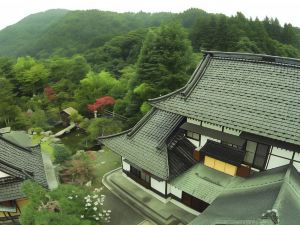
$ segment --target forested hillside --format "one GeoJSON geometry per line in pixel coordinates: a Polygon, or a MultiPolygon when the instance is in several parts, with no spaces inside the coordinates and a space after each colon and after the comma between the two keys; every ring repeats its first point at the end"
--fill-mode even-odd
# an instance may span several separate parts
{"type": "Polygon", "coordinates": [[[53,10],[29,16],[18,23],[0,31],[0,100],[0,126],[11,126],[16,129],[26,129],[30,127],[46,129],[56,124],[61,109],[71,106],[87,117],[92,118],[96,100],[104,96],[112,96],[115,100],[113,105],[106,106],[108,109],[127,118],[122,121],[122,129],[130,127],[150,109],[147,99],[168,93],[184,85],[189,78],[201,57],[200,50],[236,51],[268,54],[291,57],[300,57],[300,30],[289,24],[280,25],[277,19],[266,18],[262,21],[255,19],[248,19],[241,13],[231,17],[220,14],[209,14],[199,9],[191,9],[181,13],[118,13],[93,10],[87,11],[77,11],[53,10]]]}

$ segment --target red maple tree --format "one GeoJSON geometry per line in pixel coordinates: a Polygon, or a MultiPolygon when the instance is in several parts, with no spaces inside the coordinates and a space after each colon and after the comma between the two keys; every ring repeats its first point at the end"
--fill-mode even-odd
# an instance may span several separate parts
{"type": "Polygon", "coordinates": [[[109,96],[105,96],[101,97],[97,99],[96,98],[96,102],[92,104],[88,104],[88,110],[92,112],[97,111],[97,109],[101,108],[107,105],[113,105],[115,103],[115,99],[113,97],[109,96]]]}

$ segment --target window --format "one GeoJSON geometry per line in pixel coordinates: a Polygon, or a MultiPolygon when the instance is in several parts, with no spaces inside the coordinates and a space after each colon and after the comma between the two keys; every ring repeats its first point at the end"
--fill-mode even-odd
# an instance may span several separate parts
{"type": "Polygon", "coordinates": [[[265,165],[269,152],[270,146],[268,145],[263,144],[254,142],[252,141],[247,141],[245,158],[244,159],[245,162],[258,169],[264,169],[265,165]]]}
{"type": "Polygon", "coordinates": [[[150,178],[149,174],[143,171],[141,171],[141,179],[147,182],[148,183],[150,183],[150,178]]]}
{"type": "Polygon", "coordinates": [[[130,169],[130,173],[134,175],[135,176],[140,178],[140,174],[141,174],[140,170],[136,169],[135,167],[131,166],[130,169]]]}
{"type": "Polygon", "coordinates": [[[257,145],[257,143],[256,142],[248,141],[247,140],[246,151],[244,162],[245,160],[245,162],[250,164],[252,165],[256,149],[257,145]]]}
{"type": "Polygon", "coordinates": [[[264,169],[265,164],[267,157],[269,153],[270,146],[263,144],[258,143],[257,148],[253,164],[253,167],[255,167],[259,169],[264,169]]]}
{"type": "Polygon", "coordinates": [[[187,131],[186,136],[189,138],[196,140],[200,140],[200,134],[189,131],[187,131]]]}

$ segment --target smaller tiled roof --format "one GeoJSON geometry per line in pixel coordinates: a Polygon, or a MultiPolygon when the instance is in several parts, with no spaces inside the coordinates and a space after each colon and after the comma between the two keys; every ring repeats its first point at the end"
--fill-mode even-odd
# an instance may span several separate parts
{"type": "Polygon", "coordinates": [[[78,111],[72,107],[69,107],[61,111],[64,112],[69,115],[71,115],[75,113],[78,113],[78,111]]]}
{"type": "Polygon", "coordinates": [[[228,163],[233,165],[240,166],[243,161],[245,155],[245,151],[238,150],[238,149],[227,145],[210,140],[208,140],[205,145],[201,148],[201,154],[209,156],[214,158],[228,163]]]}
{"type": "Polygon", "coordinates": [[[11,141],[11,142],[23,147],[27,148],[33,146],[32,139],[30,135],[29,135],[24,131],[12,131],[2,134],[2,138],[3,137],[7,140],[11,141]]]}
{"type": "Polygon", "coordinates": [[[47,183],[40,146],[39,145],[26,147],[21,146],[20,143],[15,143],[11,140],[8,140],[1,136],[0,137],[0,170],[14,177],[19,178],[14,180],[14,181],[6,179],[9,182],[2,181],[4,182],[0,182],[0,201],[6,201],[20,198],[25,197],[21,190],[21,186],[24,180],[29,179],[33,179],[42,186],[47,187],[47,183]]]}
{"type": "Polygon", "coordinates": [[[227,225],[238,224],[255,224],[259,225],[268,224],[291,225],[299,225],[300,199],[300,176],[296,169],[293,166],[287,165],[255,174],[246,179],[234,177],[224,190],[201,215],[192,221],[189,225],[208,225],[223,224],[227,225]],[[272,220],[278,223],[272,222],[272,220]]]}
{"type": "Polygon", "coordinates": [[[115,152],[123,157],[133,164],[134,164],[141,168],[162,179],[167,180],[169,176],[168,154],[167,149],[167,139],[183,119],[183,117],[179,115],[154,108],[132,129],[115,135],[103,137],[99,137],[99,141],[115,152]]]}
{"type": "Polygon", "coordinates": [[[224,190],[224,189],[232,180],[232,176],[226,174],[213,169],[206,166],[200,163],[198,163],[180,176],[171,181],[171,185],[199,199],[208,203],[212,203],[224,190]]]}

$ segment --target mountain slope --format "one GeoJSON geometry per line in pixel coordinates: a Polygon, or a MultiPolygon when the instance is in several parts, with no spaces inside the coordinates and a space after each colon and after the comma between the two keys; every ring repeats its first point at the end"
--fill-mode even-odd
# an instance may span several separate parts
{"type": "Polygon", "coordinates": [[[0,31],[0,55],[13,56],[19,55],[26,54],[36,40],[38,40],[40,35],[46,30],[53,24],[54,24],[62,17],[68,12],[68,10],[58,9],[50,10],[34,14],[27,17],[15,24],[7,27],[0,31]]]}

